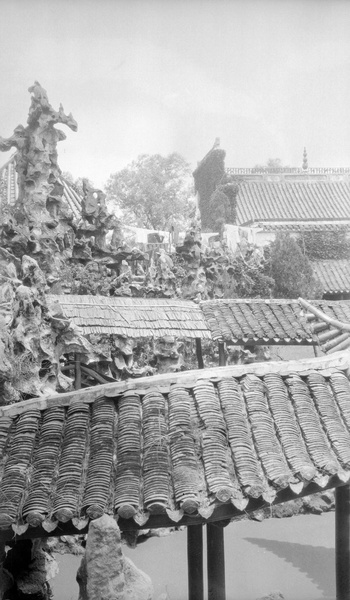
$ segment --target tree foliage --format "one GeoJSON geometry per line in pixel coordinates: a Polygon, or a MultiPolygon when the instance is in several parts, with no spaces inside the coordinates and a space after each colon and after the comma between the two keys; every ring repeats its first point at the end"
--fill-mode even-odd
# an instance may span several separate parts
{"type": "Polygon", "coordinates": [[[220,183],[211,196],[209,203],[209,219],[208,221],[213,231],[221,232],[222,227],[224,223],[235,224],[237,213],[237,197],[239,189],[239,186],[237,182],[225,174],[220,183]]]}
{"type": "Polygon", "coordinates": [[[183,157],[176,153],[172,153],[165,157],[158,154],[152,155],[141,155],[129,165],[111,176],[106,186],[107,200],[110,209],[119,209],[122,213],[124,222],[129,224],[152,229],[166,230],[172,225],[178,224],[183,226],[194,209],[193,186],[190,166],[183,157]]]}
{"type": "Polygon", "coordinates": [[[265,164],[256,164],[253,168],[260,169],[264,168],[274,169],[279,168],[277,169],[283,168],[289,166],[287,165],[283,165],[282,160],[279,158],[269,158],[266,162],[265,164]]]}
{"type": "Polygon", "coordinates": [[[273,291],[273,297],[278,298],[297,298],[300,296],[307,298],[321,297],[320,288],[313,274],[312,266],[308,258],[302,251],[298,243],[287,233],[279,233],[266,251],[267,259],[266,273],[274,279],[275,283],[273,291]]]}
{"type": "Polygon", "coordinates": [[[213,219],[212,208],[210,205],[213,196],[216,190],[225,177],[225,159],[226,153],[223,149],[217,148],[213,148],[204,158],[193,173],[195,184],[195,188],[199,195],[200,201],[200,207],[202,227],[203,231],[211,231],[216,229],[215,222],[213,225],[213,219]]]}
{"type": "Polygon", "coordinates": [[[238,256],[235,259],[233,266],[233,275],[235,282],[235,296],[238,298],[270,298],[274,284],[274,280],[264,272],[264,260],[256,260],[253,250],[250,257],[238,256]]]}

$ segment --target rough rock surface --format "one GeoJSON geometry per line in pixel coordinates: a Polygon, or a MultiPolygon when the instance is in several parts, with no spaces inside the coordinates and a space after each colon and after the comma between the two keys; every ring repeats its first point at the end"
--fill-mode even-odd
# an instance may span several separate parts
{"type": "Polygon", "coordinates": [[[59,123],[67,125],[72,131],[77,131],[77,125],[71,114],[67,116],[64,112],[62,104],[56,112],[48,101],[47,93],[37,81],[29,90],[31,94],[31,102],[26,128],[21,125],[16,127],[12,136],[7,139],[0,138],[0,151],[7,151],[14,147],[17,151],[16,166],[18,177],[18,198],[14,207],[2,206],[1,223],[1,242],[12,250],[15,255],[19,257],[33,253],[53,281],[57,278],[62,259],[66,259],[66,237],[70,227],[69,222],[70,218],[61,210],[63,187],[58,181],[60,170],[57,163],[57,142],[65,139],[65,134],[53,126],[59,123]]]}
{"type": "Polygon", "coordinates": [[[266,508],[251,513],[250,518],[254,520],[261,521],[267,518],[285,518],[301,514],[321,514],[325,512],[333,511],[335,507],[334,490],[329,490],[317,493],[312,495],[294,499],[290,501],[266,508]]]}
{"type": "Polygon", "coordinates": [[[4,562],[6,557],[5,548],[5,544],[1,542],[0,547],[0,600],[1,600],[5,597],[5,593],[13,586],[13,577],[9,572],[4,566],[4,562]]]}
{"type": "Polygon", "coordinates": [[[46,288],[45,276],[38,264],[32,257],[24,255],[19,259],[1,247],[0,252],[0,404],[5,404],[44,394],[52,394],[72,388],[72,379],[62,373],[60,359],[62,355],[70,353],[80,353],[87,360],[93,358],[93,348],[75,326],[63,316],[58,306],[49,310],[44,292],[46,288]]]}
{"type": "Polygon", "coordinates": [[[124,573],[125,581],[124,596],[125,600],[152,600],[153,596],[153,588],[151,580],[149,576],[139,569],[138,569],[130,558],[124,556],[124,573]]]}
{"type": "Polygon", "coordinates": [[[144,573],[136,568],[132,561],[123,557],[120,531],[115,520],[107,514],[91,522],[86,545],[86,551],[77,575],[80,591],[79,600],[153,600],[153,588],[150,578],[144,573]]]}
{"type": "Polygon", "coordinates": [[[20,598],[24,600],[34,598],[37,600],[50,600],[52,596],[49,581],[58,573],[58,567],[57,563],[46,545],[45,541],[39,540],[23,540],[13,545],[13,548],[9,550],[3,564],[4,568],[5,579],[1,583],[7,586],[8,591],[5,597],[11,599],[20,598]]]}
{"type": "MultiPolygon", "coordinates": [[[[0,152],[16,148],[16,166],[18,186],[18,198],[14,205],[7,198],[4,182],[0,179],[0,247],[4,248],[0,268],[1,281],[0,298],[1,311],[7,310],[6,319],[14,320],[12,305],[16,301],[13,282],[19,280],[27,287],[40,290],[40,300],[37,306],[38,296],[22,289],[26,296],[22,303],[30,301],[36,310],[28,311],[28,319],[21,317],[14,330],[6,332],[0,341],[0,372],[9,374],[2,385],[6,390],[6,402],[19,400],[46,392],[65,391],[70,384],[52,365],[51,350],[47,361],[40,341],[34,350],[34,338],[44,340],[46,347],[50,346],[50,335],[55,337],[57,321],[48,319],[45,310],[41,309],[44,293],[65,293],[138,297],[180,297],[198,301],[213,297],[226,297],[236,290],[236,278],[241,278],[241,263],[248,267],[248,277],[242,278],[249,282],[255,269],[261,270],[262,265],[251,264],[249,249],[240,249],[239,269],[236,264],[237,260],[220,242],[210,248],[202,243],[200,214],[196,214],[186,233],[182,243],[171,247],[159,241],[159,245],[139,243],[137,247],[129,245],[126,231],[115,215],[108,212],[104,193],[94,188],[85,180],[75,196],[62,176],[57,157],[57,145],[66,136],[55,126],[60,123],[76,131],[77,125],[71,114],[66,116],[61,105],[57,112],[49,102],[46,90],[36,81],[30,89],[31,103],[26,127],[19,125],[9,139],[0,138],[0,152]],[[23,346],[28,351],[20,365],[21,380],[12,387],[6,382],[11,380],[11,362],[6,362],[4,350],[15,344],[15,352],[23,346]],[[29,336],[29,320],[33,317],[37,329],[46,329],[45,334],[29,336]],[[29,275],[24,279],[24,270],[29,275]],[[22,377],[22,368],[27,373],[22,377]]],[[[163,340],[141,353],[140,361],[133,361],[134,349],[127,339],[121,346],[118,339],[95,334],[91,340],[97,360],[87,362],[101,373],[117,379],[183,369],[187,367],[183,350],[177,340],[163,340]]],[[[77,350],[76,332],[60,330],[63,351],[83,354],[80,361],[86,364],[87,349],[77,350]]]]}

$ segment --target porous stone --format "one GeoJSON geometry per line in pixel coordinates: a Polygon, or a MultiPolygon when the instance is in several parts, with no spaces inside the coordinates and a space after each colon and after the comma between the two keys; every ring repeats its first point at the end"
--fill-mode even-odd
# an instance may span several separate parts
{"type": "Polygon", "coordinates": [[[4,561],[6,556],[5,551],[5,544],[1,542],[0,547],[0,600],[3,600],[7,591],[13,586],[13,578],[9,571],[4,568],[4,561]]]}
{"type": "Polygon", "coordinates": [[[124,598],[128,600],[152,600],[153,596],[153,586],[150,577],[140,569],[138,569],[130,558],[124,556],[124,573],[125,581],[124,598]]]}
{"type": "Polygon", "coordinates": [[[20,598],[24,600],[34,598],[37,600],[50,600],[52,596],[49,580],[56,576],[58,570],[58,566],[44,540],[21,540],[15,544],[8,552],[4,561],[1,576],[0,599],[8,597],[7,595],[1,596],[1,593],[5,594],[6,586],[10,593],[10,598],[20,598]]]}
{"type": "Polygon", "coordinates": [[[150,578],[136,567],[130,559],[123,556],[120,531],[115,520],[110,515],[104,515],[90,523],[86,546],[86,551],[77,575],[80,591],[79,600],[153,600],[153,588],[150,578]]]}

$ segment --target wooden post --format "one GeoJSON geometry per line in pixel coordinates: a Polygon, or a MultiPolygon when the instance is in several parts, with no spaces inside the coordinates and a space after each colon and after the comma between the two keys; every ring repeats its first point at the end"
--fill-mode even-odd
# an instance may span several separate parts
{"type": "Polygon", "coordinates": [[[75,354],[75,390],[77,390],[81,389],[81,365],[80,356],[79,354],[75,354]]]}
{"type": "MultiPolygon", "coordinates": [[[[193,525],[187,527],[187,549],[188,571],[188,596],[189,600],[203,600],[204,598],[203,560],[203,529],[202,525],[193,525]]],[[[201,343],[201,339],[196,337],[196,353],[198,366],[199,370],[204,368],[201,343]]]]}
{"type": "Polygon", "coordinates": [[[215,523],[207,523],[207,559],[208,581],[208,600],[226,600],[225,583],[225,565],[224,542],[224,530],[222,526],[215,525],[215,523]]]}
{"type": "Polygon", "coordinates": [[[223,342],[219,342],[218,346],[219,350],[219,366],[225,366],[226,364],[225,350],[225,346],[223,342]]]}
{"type": "Polygon", "coordinates": [[[336,600],[350,600],[350,485],[346,484],[335,489],[335,546],[336,568],[336,600]]]}
{"type": "Polygon", "coordinates": [[[187,546],[188,568],[188,600],[204,600],[203,568],[203,525],[192,525],[187,527],[187,546]]]}
{"type": "Polygon", "coordinates": [[[196,352],[198,368],[201,369],[205,368],[204,367],[203,356],[202,351],[201,340],[200,338],[196,338],[196,352]]]}

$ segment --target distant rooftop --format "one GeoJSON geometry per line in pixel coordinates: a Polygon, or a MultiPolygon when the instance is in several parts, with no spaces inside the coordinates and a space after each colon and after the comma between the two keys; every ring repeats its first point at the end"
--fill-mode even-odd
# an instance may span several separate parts
{"type": "Polygon", "coordinates": [[[345,259],[343,260],[331,260],[313,261],[312,265],[316,276],[322,286],[323,294],[350,294],[350,262],[345,259]]]}
{"type": "Polygon", "coordinates": [[[204,227],[208,226],[207,219],[208,205],[213,189],[218,186],[224,173],[236,177],[239,187],[237,198],[237,225],[265,224],[267,222],[276,224],[283,223],[284,228],[290,230],[291,226],[308,223],[308,228],[315,222],[320,226],[350,224],[350,167],[310,167],[305,147],[300,167],[280,166],[230,167],[225,168],[225,151],[220,148],[220,139],[216,138],[214,145],[199,163],[193,173],[201,211],[204,227]],[[211,174],[214,167],[215,182],[211,174]]]}
{"type": "Polygon", "coordinates": [[[305,169],[301,167],[254,167],[250,168],[242,167],[228,167],[226,169],[227,173],[238,175],[238,174],[245,175],[301,175],[306,177],[310,175],[339,175],[350,174],[350,167],[312,167],[305,169]]]}
{"type": "Polygon", "coordinates": [[[176,299],[158,298],[136,298],[78,295],[48,295],[48,301],[51,308],[58,302],[63,312],[64,316],[72,320],[74,324],[80,327],[84,335],[95,334],[111,334],[123,336],[130,338],[161,338],[165,336],[175,336],[185,339],[199,338],[204,339],[210,339],[211,335],[200,307],[192,301],[176,299]]]}
{"type": "Polygon", "coordinates": [[[350,223],[350,181],[311,181],[307,179],[303,181],[258,181],[244,180],[240,182],[237,200],[237,224],[241,225],[254,222],[267,221],[319,221],[330,222],[334,221],[350,223]]]}

